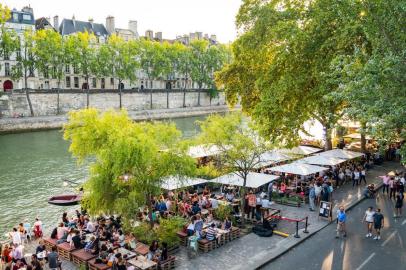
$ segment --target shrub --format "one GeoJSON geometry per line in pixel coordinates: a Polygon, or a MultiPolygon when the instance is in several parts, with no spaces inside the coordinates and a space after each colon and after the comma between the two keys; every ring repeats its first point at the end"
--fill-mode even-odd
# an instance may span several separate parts
{"type": "Polygon", "coordinates": [[[175,216],[177,217],[173,217],[166,219],[160,219],[160,225],[155,230],[156,235],[160,242],[160,243],[165,242],[167,243],[169,248],[176,246],[179,244],[179,238],[176,233],[181,230],[186,223],[187,223],[186,219],[179,217],[175,216]]]}
{"type": "Polygon", "coordinates": [[[142,222],[139,226],[133,228],[133,232],[138,241],[142,242],[148,245],[149,245],[153,242],[152,241],[157,239],[157,236],[156,231],[150,228],[150,224],[146,222],[142,222]]]}

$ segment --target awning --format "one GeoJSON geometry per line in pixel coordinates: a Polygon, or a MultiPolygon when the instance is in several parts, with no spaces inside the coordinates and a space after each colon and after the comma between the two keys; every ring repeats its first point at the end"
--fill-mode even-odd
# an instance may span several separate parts
{"type": "Polygon", "coordinates": [[[162,189],[169,190],[174,190],[197,185],[205,183],[207,183],[207,180],[199,178],[184,178],[176,177],[172,176],[165,179],[164,180],[161,186],[162,189]]]}
{"type": "MultiPolygon", "coordinates": [[[[271,175],[267,174],[250,172],[247,177],[246,187],[253,188],[257,188],[268,183],[273,181],[279,178],[279,176],[271,175]]],[[[231,174],[224,175],[214,179],[210,180],[211,182],[228,185],[243,186],[244,182],[243,178],[238,175],[234,173],[229,173],[231,174]]]]}
{"type": "Polygon", "coordinates": [[[297,162],[301,163],[305,163],[309,164],[327,166],[333,166],[342,163],[346,161],[347,160],[333,157],[326,157],[321,155],[317,155],[315,156],[311,156],[301,159],[297,160],[297,162]]]}
{"type": "Polygon", "coordinates": [[[339,149],[335,149],[327,151],[326,151],[319,154],[318,155],[326,157],[331,157],[343,159],[352,159],[364,156],[364,155],[365,154],[352,151],[345,150],[339,149]]]}
{"type": "Polygon", "coordinates": [[[273,150],[275,151],[270,151],[263,153],[260,157],[260,162],[254,167],[258,168],[261,168],[280,162],[291,160],[293,159],[292,157],[279,151],[280,150],[273,150]]]}
{"type": "Polygon", "coordinates": [[[218,146],[214,145],[199,145],[197,146],[192,146],[189,148],[188,155],[192,157],[193,158],[199,158],[212,156],[217,155],[221,153],[221,151],[218,146]]]}
{"type": "Polygon", "coordinates": [[[266,169],[269,171],[285,173],[293,174],[298,175],[305,175],[303,176],[314,174],[323,171],[328,170],[328,168],[319,166],[312,165],[304,163],[303,163],[294,162],[289,164],[273,167],[266,169]]]}
{"type": "Polygon", "coordinates": [[[306,146],[298,146],[291,149],[281,149],[280,151],[285,154],[302,155],[308,155],[316,153],[322,151],[322,149],[314,147],[306,146]]]}

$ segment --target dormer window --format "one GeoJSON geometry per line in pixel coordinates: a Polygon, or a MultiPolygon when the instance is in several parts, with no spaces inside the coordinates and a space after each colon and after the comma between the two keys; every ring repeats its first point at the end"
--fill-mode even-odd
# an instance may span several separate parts
{"type": "Polygon", "coordinates": [[[31,15],[27,14],[23,14],[23,20],[27,21],[31,21],[31,15]]]}
{"type": "Polygon", "coordinates": [[[13,13],[13,21],[18,22],[19,18],[18,13],[13,13]]]}

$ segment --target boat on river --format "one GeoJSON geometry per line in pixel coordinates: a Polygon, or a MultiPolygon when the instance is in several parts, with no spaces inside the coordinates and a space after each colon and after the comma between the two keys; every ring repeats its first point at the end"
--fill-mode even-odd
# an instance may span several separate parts
{"type": "Polygon", "coordinates": [[[50,204],[61,206],[69,206],[76,205],[80,202],[82,198],[82,194],[66,194],[64,195],[60,195],[51,197],[48,201],[49,205],[50,204]]]}

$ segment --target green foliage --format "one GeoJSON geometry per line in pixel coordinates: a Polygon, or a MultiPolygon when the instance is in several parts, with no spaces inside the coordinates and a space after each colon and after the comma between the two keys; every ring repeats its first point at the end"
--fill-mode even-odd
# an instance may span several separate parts
{"type": "Polygon", "coordinates": [[[156,229],[156,234],[160,242],[160,243],[165,242],[167,243],[169,248],[180,245],[179,244],[179,238],[176,233],[181,230],[187,224],[187,220],[181,217],[179,217],[175,216],[167,219],[160,219],[160,223],[158,227],[156,229]]]}
{"type": "Polygon", "coordinates": [[[219,221],[224,221],[227,216],[231,221],[232,216],[231,214],[233,210],[231,206],[227,204],[219,204],[218,208],[216,209],[215,210],[215,215],[216,219],[221,220],[219,221]]]}
{"type": "Polygon", "coordinates": [[[138,206],[147,205],[151,208],[150,199],[155,195],[159,195],[161,191],[160,187],[165,178],[171,176],[193,176],[195,169],[195,161],[186,154],[187,146],[182,144],[181,137],[181,132],[177,130],[174,124],[160,123],[146,123],[132,122],[125,111],[116,112],[110,111],[101,114],[96,109],[89,109],[69,113],[69,121],[64,127],[64,138],[72,142],[69,149],[77,159],[79,163],[90,157],[95,158],[91,165],[90,177],[85,186],[85,206],[91,214],[98,214],[102,213],[111,214],[118,213],[129,219],[133,218],[137,210],[138,206]]]}
{"type": "Polygon", "coordinates": [[[149,245],[153,242],[151,241],[157,240],[157,235],[155,231],[156,230],[151,229],[148,223],[142,222],[144,223],[140,223],[139,226],[137,226],[133,228],[133,232],[138,241],[142,242],[148,245],[149,245]]]}

